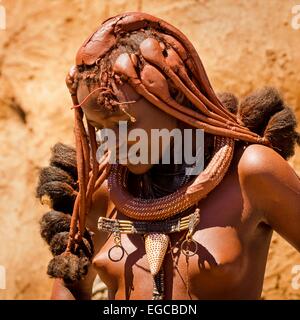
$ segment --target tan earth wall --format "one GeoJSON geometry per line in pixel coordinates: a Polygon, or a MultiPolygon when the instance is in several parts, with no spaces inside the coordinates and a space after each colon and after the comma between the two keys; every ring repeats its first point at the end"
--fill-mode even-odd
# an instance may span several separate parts
{"type": "MultiPolygon", "coordinates": [[[[189,0],[185,1],[167,0],[135,1],[113,0],[96,0],[90,1],[68,0],[1,0],[0,4],[6,11],[6,30],[0,30],[0,170],[0,264],[6,268],[7,288],[0,291],[0,299],[45,299],[49,297],[51,282],[46,275],[46,267],[51,255],[39,235],[38,221],[45,210],[33,196],[39,167],[47,165],[50,147],[57,141],[73,144],[71,101],[64,83],[65,74],[74,61],[76,51],[88,35],[107,17],[126,11],[144,11],[163,18],[181,29],[192,41],[200,55],[216,91],[230,91],[241,97],[265,85],[274,85],[281,91],[288,104],[292,106],[300,119],[300,31],[292,28],[292,7],[300,1],[280,0],[189,0]]],[[[300,265],[300,255],[278,235],[274,235],[268,261],[263,294],[264,299],[300,299],[300,291],[291,287],[293,265],[300,265]]],[[[300,149],[290,162],[300,174],[300,149]]]]}

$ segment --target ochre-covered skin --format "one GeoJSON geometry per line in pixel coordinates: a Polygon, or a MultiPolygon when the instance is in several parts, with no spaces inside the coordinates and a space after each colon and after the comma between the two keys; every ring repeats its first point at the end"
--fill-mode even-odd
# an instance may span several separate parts
{"type": "MultiPolygon", "coordinates": [[[[110,299],[151,299],[152,280],[145,251],[144,240],[140,235],[122,235],[121,239],[126,255],[118,262],[113,262],[107,256],[114,243],[113,238],[97,231],[97,221],[100,216],[122,219],[159,220],[173,216],[183,210],[193,210],[196,203],[200,211],[200,221],[192,238],[198,243],[197,253],[187,261],[180,249],[184,232],[169,235],[171,243],[163,265],[165,273],[165,299],[259,299],[261,292],[268,250],[273,228],[282,235],[299,250],[300,248],[300,186],[299,179],[285,160],[270,148],[261,144],[270,145],[267,139],[249,130],[223,106],[212,89],[199,57],[189,40],[178,30],[164,21],[143,13],[126,13],[108,20],[90,36],[77,53],[76,64],[67,77],[67,83],[75,108],[75,125],[78,172],[80,189],[75,202],[71,225],[69,252],[80,238],[86,226],[95,233],[94,242],[96,255],[86,277],[74,285],[67,286],[59,278],[55,282],[52,299],[89,298],[95,274],[99,274],[108,287],[110,299]],[[166,123],[171,127],[180,123],[193,128],[199,128],[216,137],[215,154],[205,170],[189,185],[179,186],[171,181],[169,187],[176,190],[168,196],[146,202],[136,198],[121,185],[127,169],[114,165],[111,171],[105,158],[98,168],[93,154],[90,162],[89,150],[95,150],[94,130],[89,123],[89,134],[92,143],[89,148],[82,123],[83,113],[91,123],[104,127],[109,127],[110,119],[96,111],[94,104],[96,93],[83,83],[77,88],[76,73],[80,67],[98,65],[118,44],[120,39],[128,33],[150,29],[154,33],[140,42],[137,52],[119,52],[114,58],[109,76],[119,97],[126,96],[128,101],[135,100],[128,108],[129,113],[138,121],[137,127],[155,128],[166,123]],[[173,84],[195,108],[191,108],[172,97],[168,83],[170,79],[173,84]],[[109,175],[109,191],[105,181],[109,175]],[[122,79],[123,83],[117,83],[117,79],[122,79]],[[248,147],[246,142],[255,143],[248,147]]],[[[169,183],[162,172],[157,172],[158,180],[169,183]]],[[[123,119],[124,115],[114,115],[114,121],[123,119]]],[[[128,181],[128,187],[134,186],[134,181],[128,181]]]]}
{"type": "Polygon", "coordinates": [[[156,199],[144,199],[134,198],[124,187],[126,174],[124,166],[114,165],[112,169],[108,180],[111,198],[117,209],[128,217],[138,220],[163,220],[186,210],[195,205],[212,191],[222,180],[230,165],[232,158],[234,149],[232,139],[225,144],[225,138],[220,138],[216,143],[216,154],[210,163],[200,175],[191,184],[185,185],[172,194],[156,199]]]}
{"type": "MultiPolygon", "coordinates": [[[[202,129],[208,133],[216,135],[220,148],[224,149],[217,161],[213,160],[210,168],[210,174],[203,172],[190,188],[181,190],[180,197],[178,193],[164,199],[154,200],[152,204],[146,203],[139,205],[137,199],[131,199],[129,194],[118,189],[120,183],[114,173],[115,183],[111,183],[112,196],[118,209],[131,218],[146,220],[157,220],[164,219],[190,207],[207,195],[221,181],[227,170],[233,154],[234,139],[241,139],[251,142],[267,142],[262,138],[239,124],[236,118],[227,110],[223,107],[212,89],[201,62],[195,50],[187,38],[178,30],[167,23],[152,16],[142,13],[127,13],[108,20],[87,40],[79,50],[76,57],[77,67],[95,65],[117,47],[120,38],[125,34],[150,28],[153,34],[140,42],[138,53],[122,53],[117,56],[113,64],[112,72],[106,76],[113,82],[115,74],[125,77],[127,81],[138,94],[167,114],[192,127],[202,129]],[[194,111],[173,99],[170,94],[167,79],[168,77],[174,84],[199,111],[194,111]],[[181,205],[171,205],[173,198],[177,200],[181,205]],[[138,67],[137,59],[143,59],[142,67],[138,67]],[[227,137],[221,140],[220,136],[227,137]],[[173,208],[168,210],[167,205],[173,208]],[[157,207],[161,208],[158,213],[157,207]]],[[[68,78],[72,78],[73,68],[68,78]]],[[[74,88],[70,91],[72,96],[74,88]]]]}
{"type": "MultiPolygon", "coordinates": [[[[173,248],[173,259],[170,251],[166,255],[164,266],[166,277],[166,299],[190,299],[186,287],[188,276],[191,299],[259,299],[261,292],[268,250],[273,228],[282,234],[299,250],[300,246],[299,228],[300,204],[300,181],[286,162],[274,150],[258,145],[252,145],[246,148],[240,146],[236,151],[228,173],[217,188],[206,198],[200,202],[201,218],[193,237],[199,244],[196,255],[190,258],[188,275],[185,256],[180,251],[180,242],[176,244],[184,233],[170,235],[173,248]],[[273,201],[280,198],[280,202],[273,201]]],[[[112,236],[107,240],[105,234],[96,231],[96,222],[100,215],[125,219],[129,218],[114,210],[114,204],[109,201],[106,187],[96,192],[94,205],[89,214],[89,227],[97,232],[94,241],[96,253],[93,265],[109,289],[109,299],[151,299],[152,280],[145,252],[143,238],[139,235],[122,235],[121,240],[126,253],[122,261],[114,262],[108,258],[108,252],[114,244],[112,236]]],[[[79,299],[89,297],[94,272],[91,268],[89,275],[85,279],[76,285],[76,290],[72,291],[75,297],[79,299]]],[[[61,298],[56,296],[62,290],[54,290],[53,298],[61,298]]],[[[118,258],[117,251],[113,257],[118,258]]],[[[62,299],[68,299],[67,294],[62,299]]]]}

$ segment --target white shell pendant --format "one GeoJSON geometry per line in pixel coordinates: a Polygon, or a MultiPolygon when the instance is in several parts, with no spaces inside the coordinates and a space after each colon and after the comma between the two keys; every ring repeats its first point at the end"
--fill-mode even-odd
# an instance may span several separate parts
{"type": "Polygon", "coordinates": [[[168,235],[161,233],[149,233],[145,235],[145,249],[147,257],[149,264],[151,274],[154,276],[158,273],[162,265],[168,246],[170,239],[168,235]]]}

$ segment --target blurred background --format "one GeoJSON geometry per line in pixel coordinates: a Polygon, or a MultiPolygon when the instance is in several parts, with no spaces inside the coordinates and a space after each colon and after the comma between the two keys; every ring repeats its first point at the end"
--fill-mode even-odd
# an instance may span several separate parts
{"type": "MultiPolygon", "coordinates": [[[[47,209],[42,207],[35,198],[35,187],[39,168],[48,164],[50,147],[59,141],[73,144],[73,120],[70,108],[71,102],[65,83],[65,75],[72,64],[77,50],[84,40],[104,19],[125,11],[144,11],[171,22],[187,35],[198,51],[211,81],[216,91],[230,91],[241,97],[262,86],[271,85],[278,88],[287,102],[296,112],[299,122],[300,118],[300,31],[292,26],[292,8],[300,1],[282,0],[188,0],[184,1],[170,0],[88,0],[0,0],[0,18],[6,16],[6,23],[0,23],[0,176],[0,264],[6,271],[6,290],[0,288],[0,299],[49,299],[51,283],[46,274],[47,263],[50,259],[48,248],[39,236],[38,220],[47,209]]],[[[300,299],[300,289],[292,285],[292,270],[295,265],[300,265],[300,255],[278,235],[274,234],[268,260],[263,293],[263,299],[300,299]]],[[[300,175],[300,148],[290,163],[300,175]]]]}

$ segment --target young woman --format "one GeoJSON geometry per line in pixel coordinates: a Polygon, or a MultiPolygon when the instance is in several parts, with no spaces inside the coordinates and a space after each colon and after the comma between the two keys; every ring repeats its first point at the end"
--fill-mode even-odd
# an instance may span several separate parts
{"type": "MultiPolygon", "coordinates": [[[[61,144],[55,145],[49,167],[42,170],[37,193],[43,202],[54,208],[41,219],[41,234],[49,244],[54,257],[48,268],[48,274],[55,278],[52,299],[87,299],[91,297],[92,285],[97,272],[108,288],[109,299],[260,299],[268,251],[273,230],[279,233],[296,248],[300,250],[300,180],[285,159],[292,155],[300,136],[295,132],[296,121],[292,112],[284,103],[275,89],[265,88],[244,99],[241,103],[231,94],[215,95],[197,53],[187,38],[178,30],[164,21],[143,13],[126,13],[107,20],[86,41],[77,53],[76,64],[67,76],[67,84],[74,102],[76,150],[61,144]],[[163,164],[161,158],[165,150],[161,147],[154,162],[119,164],[109,164],[110,149],[97,164],[96,157],[97,144],[95,130],[110,127],[117,135],[120,121],[128,121],[128,134],[134,129],[143,129],[147,137],[147,149],[151,155],[151,130],[192,129],[193,133],[190,143],[195,151],[196,129],[204,129],[204,169],[198,176],[186,175],[186,162],[163,164]],[[84,126],[83,117],[88,121],[84,126]]],[[[168,147],[174,150],[174,141],[170,138],[168,147]]],[[[129,149],[134,143],[128,140],[129,149]]]]}

